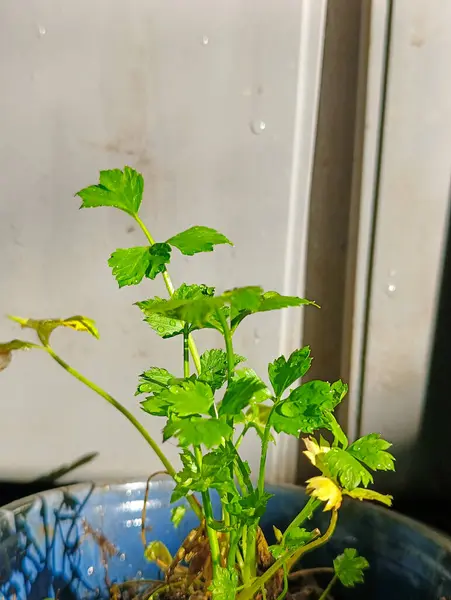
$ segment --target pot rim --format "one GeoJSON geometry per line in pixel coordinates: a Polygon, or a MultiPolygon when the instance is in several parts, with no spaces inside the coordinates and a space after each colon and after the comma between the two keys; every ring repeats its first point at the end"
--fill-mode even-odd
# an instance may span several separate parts
{"type": "MultiPolygon", "coordinates": [[[[66,492],[70,490],[81,490],[87,487],[93,487],[98,491],[123,491],[140,489],[145,490],[148,481],[140,478],[130,480],[125,478],[120,478],[105,482],[90,480],[82,482],[63,485],[26,496],[0,507],[0,517],[2,512],[16,513],[29,506],[37,499],[51,493],[66,492]]],[[[345,498],[343,504],[361,504],[364,511],[376,512],[383,515],[387,518],[401,523],[413,529],[425,537],[436,543],[446,547],[447,551],[451,553],[451,537],[445,533],[399,512],[394,509],[390,509],[371,503],[364,503],[352,498],[345,498]]],[[[173,480],[169,478],[155,478],[149,482],[149,488],[170,488],[174,486],[173,480]]],[[[279,484],[272,484],[268,483],[268,487],[277,490],[305,491],[305,486],[287,483],[279,484]]]]}

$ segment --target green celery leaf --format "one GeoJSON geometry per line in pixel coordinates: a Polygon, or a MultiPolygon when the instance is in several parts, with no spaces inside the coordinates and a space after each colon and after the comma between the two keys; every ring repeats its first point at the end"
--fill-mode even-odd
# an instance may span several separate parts
{"type": "Polygon", "coordinates": [[[168,244],[162,243],[156,243],[150,247],[136,247],[125,249],[117,249],[111,256],[108,263],[112,270],[113,275],[116,279],[120,287],[139,284],[144,277],[154,279],[160,273],[166,271],[166,266],[170,261],[171,248],[168,244]]]}
{"type": "MultiPolygon", "coordinates": [[[[201,368],[201,372],[198,379],[209,384],[212,389],[217,390],[223,386],[227,378],[228,373],[227,354],[223,350],[217,349],[212,349],[205,352],[200,356],[201,368]]],[[[235,366],[246,360],[244,357],[234,354],[234,364],[235,366]]]]}
{"type": "Polygon", "coordinates": [[[364,580],[363,571],[369,567],[368,561],[363,557],[359,555],[356,549],[352,548],[346,548],[343,553],[333,561],[335,573],[342,584],[346,587],[353,587],[364,580]]]}
{"type": "Polygon", "coordinates": [[[183,283],[179,288],[175,290],[173,297],[174,299],[185,300],[189,300],[199,298],[205,296],[210,297],[214,296],[215,291],[215,287],[210,287],[203,284],[192,284],[190,285],[183,283]]]}
{"type": "Polygon", "coordinates": [[[161,399],[159,395],[151,395],[141,402],[141,407],[143,411],[148,413],[152,415],[157,416],[169,417],[170,411],[170,405],[162,399],[161,399]]]}
{"type": "Polygon", "coordinates": [[[175,528],[178,528],[185,515],[187,510],[186,506],[182,505],[178,505],[178,506],[171,509],[171,520],[175,528]]]}
{"type": "Polygon", "coordinates": [[[259,403],[264,401],[270,397],[270,393],[266,385],[257,375],[252,369],[243,369],[236,372],[225,393],[219,409],[219,414],[232,416],[237,415],[247,406],[254,403],[259,403]]]}
{"type": "Polygon", "coordinates": [[[273,291],[268,291],[263,294],[259,308],[259,312],[263,312],[282,309],[289,307],[297,307],[303,305],[312,305],[318,307],[318,306],[315,302],[295,296],[285,296],[273,291]]]}
{"type": "Polygon", "coordinates": [[[214,229],[202,226],[194,226],[170,238],[167,243],[177,248],[185,255],[191,256],[197,253],[204,252],[210,252],[214,250],[214,245],[223,244],[233,245],[228,238],[214,229]]]}
{"type": "Polygon", "coordinates": [[[373,482],[372,476],[359,461],[346,450],[335,447],[336,448],[332,448],[321,456],[322,463],[326,466],[331,476],[339,480],[342,486],[347,490],[352,490],[356,488],[361,484],[366,487],[373,482]]]}
{"type": "MultiPolygon", "coordinates": [[[[271,413],[271,407],[263,404],[251,404],[244,417],[243,423],[244,422],[247,429],[251,428],[255,429],[256,432],[262,441],[263,439],[264,432],[269,417],[271,413]]],[[[269,439],[270,442],[274,442],[274,438],[270,434],[269,439]]]]}
{"type": "Polygon", "coordinates": [[[307,531],[306,529],[298,527],[292,528],[294,529],[289,530],[284,541],[284,545],[287,550],[295,550],[305,545],[314,539],[318,535],[317,531],[307,531]]]}
{"type": "Polygon", "coordinates": [[[390,507],[392,504],[393,497],[389,495],[382,494],[372,490],[360,488],[357,488],[351,491],[344,491],[345,494],[355,499],[362,501],[366,500],[371,501],[376,501],[386,505],[390,507]]]}
{"type": "Polygon", "coordinates": [[[269,546],[269,550],[274,559],[276,560],[278,559],[285,554],[286,554],[286,551],[283,546],[282,546],[278,544],[274,544],[276,545],[271,545],[269,546]]]}
{"type": "Polygon", "coordinates": [[[268,502],[274,495],[266,492],[260,493],[257,488],[250,493],[243,496],[236,496],[227,504],[227,509],[230,514],[239,518],[242,523],[250,523],[256,519],[259,519],[265,513],[268,502]]]}
{"type": "Polygon", "coordinates": [[[112,269],[112,273],[118,283],[119,287],[139,284],[147,273],[150,265],[150,259],[149,247],[134,247],[126,249],[118,249],[109,257],[108,264],[112,269]]]}
{"type": "Polygon", "coordinates": [[[260,312],[264,312],[273,310],[277,310],[290,307],[297,307],[303,305],[310,305],[317,306],[315,302],[301,298],[292,296],[284,296],[274,291],[269,291],[262,294],[261,295],[258,303],[250,306],[238,306],[232,307],[231,320],[231,328],[233,333],[246,316],[260,312]]]}
{"type": "Polygon", "coordinates": [[[171,502],[175,501],[191,492],[204,492],[210,489],[216,489],[221,496],[228,494],[236,495],[236,490],[230,467],[234,460],[234,453],[231,453],[227,447],[221,447],[205,455],[204,455],[201,469],[199,469],[193,454],[185,449],[181,456],[184,467],[175,477],[176,485],[172,494],[171,502]]]}
{"type": "Polygon", "coordinates": [[[314,380],[303,384],[292,391],[288,398],[276,406],[271,419],[272,424],[278,433],[283,432],[297,436],[302,432],[307,433],[312,433],[316,430],[322,428],[331,429],[331,414],[336,404],[336,398],[335,394],[331,392],[331,385],[323,381],[314,380]]]}
{"type": "Polygon", "coordinates": [[[173,419],[168,422],[163,431],[164,441],[172,437],[177,437],[181,447],[196,446],[203,445],[208,448],[212,448],[221,444],[223,439],[229,439],[234,431],[224,420],[213,418],[192,417],[183,419],[173,419]]]}
{"type": "Polygon", "coordinates": [[[208,589],[215,600],[230,600],[236,597],[238,582],[238,574],[235,567],[230,568],[218,567],[214,581],[208,589]]]}
{"type": "Polygon", "coordinates": [[[132,216],[137,216],[142,200],[144,185],[144,181],[142,175],[133,169],[126,166],[123,171],[119,169],[100,171],[99,185],[93,185],[79,191],[76,195],[82,199],[82,203],[81,208],[87,208],[109,206],[117,208],[124,211],[132,216]]]}
{"type": "Polygon", "coordinates": [[[166,271],[166,264],[169,264],[171,255],[171,248],[168,244],[164,243],[154,243],[150,248],[149,255],[150,253],[150,264],[145,276],[153,280],[158,274],[166,271]]]}
{"type": "Polygon", "coordinates": [[[334,397],[334,407],[341,403],[348,391],[348,385],[343,383],[340,379],[331,385],[331,392],[334,397]]]}
{"type": "Polygon", "coordinates": [[[349,446],[348,451],[353,456],[362,462],[367,466],[373,470],[395,471],[394,461],[394,457],[386,450],[393,445],[382,438],[379,433],[371,433],[357,440],[349,446]]]}
{"type": "Polygon", "coordinates": [[[342,444],[342,445],[345,450],[348,446],[348,439],[332,412],[328,413],[328,424],[327,428],[332,432],[336,441],[342,444]]]}
{"type": "Polygon", "coordinates": [[[154,314],[188,323],[197,328],[206,327],[213,327],[220,330],[221,328],[217,320],[216,313],[221,310],[229,310],[232,319],[231,324],[232,332],[241,321],[248,314],[290,306],[298,306],[302,304],[315,304],[301,298],[280,296],[274,292],[262,293],[262,288],[255,286],[248,286],[230,290],[219,296],[202,296],[189,299],[180,299],[175,293],[171,300],[158,302],[148,301],[141,302],[137,305],[142,309],[147,318],[154,314]],[[270,300],[266,296],[271,293],[270,300]]]}
{"type": "Polygon", "coordinates": [[[145,315],[144,319],[159,336],[165,339],[173,337],[177,335],[183,334],[185,324],[183,321],[169,317],[165,315],[152,312],[152,307],[155,305],[160,305],[165,302],[170,302],[166,300],[156,297],[155,298],[135,303],[145,315]]]}
{"type": "Polygon", "coordinates": [[[268,366],[269,377],[275,393],[277,397],[281,397],[284,391],[294,382],[304,376],[310,367],[312,359],[310,355],[310,348],[307,346],[301,349],[296,350],[289,356],[288,360],[283,356],[281,356],[268,366]]]}
{"type": "Polygon", "coordinates": [[[64,327],[79,331],[87,332],[96,338],[99,339],[99,334],[94,321],[87,317],[78,315],[64,319],[45,319],[41,320],[29,319],[13,316],[8,317],[12,320],[18,323],[24,328],[30,328],[35,330],[44,344],[48,344],[50,336],[55,329],[59,327],[64,327]]]}
{"type": "Polygon", "coordinates": [[[188,380],[176,385],[171,385],[160,392],[157,397],[158,401],[166,403],[169,408],[169,412],[174,414],[179,417],[190,416],[200,414],[208,414],[214,400],[213,392],[209,385],[199,381],[188,380]]]}
{"type": "Polygon", "coordinates": [[[158,297],[135,303],[145,315],[145,320],[162,338],[169,338],[178,335],[183,334],[185,321],[170,314],[170,310],[166,310],[168,306],[174,303],[189,303],[196,300],[213,297],[214,292],[214,288],[203,285],[191,285],[183,284],[175,291],[171,300],[165,300],[158,297]],[[158,307],[157,312],[154,307],[158,307]]]}
{"type": "Polygon", "coordinates": [[[140,375],[139,380],[140,382],[135,395],[138,395],[144,393],[158,393],[170,385],[169,384],[175,377],[164,368],[152,367],[140,375]]]}
{"type": "Polygon", "coordinates": [[[211,326],[210,318],[219,310],[227,305],[232,305],[234,301],[242,305],[244,301],[252,303],[261,292],[261,288],[249,286],[251,287],[239,288],[226,292],[220,296],[214,296],[201,294],[189,299],[180,299],[175,294],[171,300],[158,303],[152,303],[152,301],[139,302],[138,305],[143,311],[148,318],[151,314],[156,314],[179,320],[185,323],[189,323],[197,327],[211,326]]]}
{"type": "Polygon", "coordinates": [[[15,339],[8,342],[0,343],[0,353],[8,353],[12,351],[19,350],[25,350],[35,348],[43,348],[36,344],[29,342],[15,339]]]}

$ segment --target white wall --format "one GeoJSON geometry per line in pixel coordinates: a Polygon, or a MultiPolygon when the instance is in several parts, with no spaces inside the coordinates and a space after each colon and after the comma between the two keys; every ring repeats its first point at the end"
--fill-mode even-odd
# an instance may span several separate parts
{"type": "MultiPolygon", "coordinates": [[[[378,0],[373,4],[360,228],[353,345],[351,425],[354,436],[378,430],[395,443],[395,454],[408,463],[417,440],[423,416],[425,391],[428,378],[432,337],[434,333],[438,291],[441,279],[443,246],[447,228],[451,171],[451,85],[445,73],[451,51],[451,3],[434,0],[426,4],[420,0],[397,0],[390,15],[388,1],[378,0]],[[388,62],[384,63],[387,50],[388,62]]],[[[395,482],[400,487],[407,472],[402,462],[395,482]]]]}
{"type": "MultiPolygon", "coordinates": [[[[124,402],[157,434],[161,423],[141,413],[133,396],[138,374],[152,364],[178,369],[179,341],[159,341],[131,303],[162,290],[151,281],[138,289],[118,290],[105,261],[114,249],[142,243],[142,237],[125,215],[107,209],[78,212],[73,192],[96,181],[98,169],[130,165],[142,171],[146,184],[143,217],[156,238],[163,239],[195,223],[217,227],[235,242],[236,248],[220,247],[214,254],[175,260],[171,270],[175,283],[200,281],[223,288],[244,284],[257,284],[287,293],[302,292],[304,244],[325,0],[258,0],[193,0],[189,2],[146,0],[32,0],[3,0],[0,5],[0,257],[0,312],[36,317],[69,316],[80,312],[97,320],[101,335],[100,343],[72,331],[54,334],[54,345],[67,360],[124,402]]],[[[141,438],[110,407],[38,352],[19,355],[0,377],[0,477],[28,478],[94,449],[102,454],[83,474],[104,477],[145,475],[159,466],[141,438]]],[[[267,362],[281,349],[287,351],[299,345],[301,336],[300,312],[281,322],[281,315],[250,319],[236,338],[237,350],[265,375],[267,362]]],[[[281,444],[285,468],[273,463],[272,479],[292,479],[297,450],[281,444]]],[[[7,340],[19,333],[7,320],[0,322],[0,338],[7,340]]],[[[244,450],[255,465],[256,441],[244,450]]],[[[176,456],[176,448],[167,443],[168,455],[176,456]]]]}

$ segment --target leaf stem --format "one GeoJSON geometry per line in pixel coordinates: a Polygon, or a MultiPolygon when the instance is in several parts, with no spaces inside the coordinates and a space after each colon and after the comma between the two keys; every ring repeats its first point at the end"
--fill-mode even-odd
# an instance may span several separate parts
{"type": "Polygon", "coordinates": [[[277,404],[280,399],[276,398],[273,406],[268,416],[263,435],[262,442],[262,446],[259,469],[258,484],[258,490],[260,494],[264,493],[265,476],[267,455],[268,451],[269,442],[271,431],[271,418],[274,410],[277,404]]]}
{"type": "MultiPolygon", "coordinates": [[[[170,476],[174,478],[176,473],[175,469],[162,451],[159,446],[135,416],[130,412],[118,401],[96,384],[80,373],[63,360],[54,350],[41,339],[45,349],[50,356],[65,370],[74,377],[99,395],[120,412],[130,422],[146,441],[155,453],[163,465],[170,476]]],[[[202,520],[202,514],[196,502],[191,497],[186,497],[196,515],[202,520]]]]}
{"type": "MultiPolygon", "coordinates": [[[[190,333],[188,336],[188,343],[195,367],[199,374],[201,370],[201,366],[199,354],[195,343],[193,338],[190,333]]],[[[149,243],[151,246],[155,244],[155,241],[144,223],[138,215],[134,215],[134,219],[140,227],[149,243]]],[[[175,289],[169,274],[166,269],[162,274],[165,285],[167,290],[170,297],[173,297],[175,289]]]]}
{"type": "MultiPolygon", "coordinates": [[[[256,576],[256,541],[257,525],[253,524],[247,526],[247,532],[245,538],[245,551],[244,568],[243,579],[245,583],[253,580],[256,576]]],[[[258,591],[262,584],[261,585],[254,591],[258,591]]]]}
{"type": "Polygon", "coordinates": [[[228,369],[228,382],[230,383],[232,379],[235,366],[233,344],[232,338],[231,331],[226,318],[224,314],[221,310],[217,310],[216,313],[219,320],[222,326],[226,349],[228,369]]]}
{"type": "Polygon", "coordinates": [[[288,591],[288,575],[286,565],[282,565],[283,571],[283,579],[284,583],[283,585],[283,589],[279,595],[276,600],[282,600],[285,598],[288,591]]]}
{"type": "MultiPolygon", "coordinates": [[[[202,495],[203,509],[205,517],[205,525],[210,546],[213,575],[213,580],[215,579],[218,573],[218,569],[220,568],[220,551],[218,538],[215,530],[209,525],[213,520],[213,510],[209,491],[207,490],[200,495],[202,495]]],[[[199,470],[202,468],[202,453],[200,448],[197,446],[194,448],[199,470]]]]}
{"type": "Polygon", "coordinates": [[[270,579],[286,564],[288,572],[296,562],[305,554],[312,551],[328,542],[335,529],[337,521],[337,510],[333,510],[330,523],[328,528],[322,536],[303,546],[294,552],[288,553],[279,558],[269,569],[254,581],[240,593],[238,595],[236,600],[251,600],[256,593],[261,589],[262,585],[270,579]]]}
{"type": "Polygon", "coordinates": [[[320,600],[327,600],[327,598],[332,588],[336,582],[337,580],[337,575],[334,575],[326,588],[321,595],[319,599],[320,600]]]}
{"type": "Polygon", "coordinates": [[[183,339],[183,363],[184,377],[188,379],[190,375],[189,356],[189,337],[188,324],[186,324],[184,328],[183,339]]]}
{"type": "Polygon", "coordinates": [[[298,527],[306,520],[310,518],[321,503],[320,501],[312,497],[311,496],[303,508],[288,526],[285,531],[283,535],[283,541],[285,541],[288,534],[293,528],[298,527]]]}

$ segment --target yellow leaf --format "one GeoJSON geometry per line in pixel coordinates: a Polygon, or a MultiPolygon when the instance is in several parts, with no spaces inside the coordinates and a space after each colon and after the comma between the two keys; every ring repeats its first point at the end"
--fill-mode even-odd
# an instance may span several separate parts
{"type": "Polygon", "coordinates": [[[330,450],[330,447],[321,437],[321,441],[324,442],[324,445],[320,445],[314,438],[302,438],[307,450],[302,453],[309,459],[309,461],[315,466],[317,466],[317,456],[320,454],[324,454],[330,450]]]}
{"type": "Polygon", "coordinates": [[[326,503],[324,511],[340,508],[342,501],[342,493],[339,487],[329,478],[322,476],[318,476],[312,478],[307,481],[307,486],[306,490],[308,494],[326,503]]]}
{"type": "Polygon", "coordinates": [[[2,371],[7,368],[7,367],[10,363],[11,362],[12,354],[10,351],[0,351],[0,371],[2,371]]]}
{"type": "Polygon", "coordinates": [[[376,501],[391,507],[393,497],[389,495],[382,494],[372,490],[360,488],[357,488],[351,491],[344,491],[343,493],[353,498],[361,501],[365,500],[372,501],[376,501]]]}
{"type": "Polygon", "coordinates": [[[78,315],[64,319],[44,319],[40,320],[30,319],[26,319],[15,316],[10,316],[10,319],[20,324],[24,328],[29,328],[33,329],[37,332],[40,339],[44,344],[48,344],[50,336],[54,329],[61,327],[67,327],[79,331],[84,331],[89,333],[98,339],[100,337],[94,321],[87,317],[78,315]]]}
{"type": "Polygon", "coordinates": [[[43,348],[41,346],[25,341],[15,339],[5,343],[0,343],[0,371],[4,370],[10,364],[12,357],[12,351],[19,350],[24,350],[34,348],[43,348]]]}
{"type": "Polygon", "coordinates": [[[172,557],[169,551],[165,545],[161,541],[156,540],[149,543],[144,551],[144,555],[147,561],[152,562],[162,563],[168,567],[172,562],[172,557]]]}
{"type": "Polygon", "coordinates": [[[273,529],[277,543],[279,543],[281,542],[283,538],[283,534],[282,533],[278,528],[273,525],[273,529]]]}

